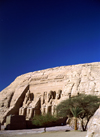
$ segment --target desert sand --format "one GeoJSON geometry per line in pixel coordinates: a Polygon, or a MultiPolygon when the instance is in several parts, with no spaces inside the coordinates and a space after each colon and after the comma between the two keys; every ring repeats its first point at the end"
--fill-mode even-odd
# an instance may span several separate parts
{"type": "Polygon", "coordinates": [[[56,127],[51,127],[47,128],[47,132],[45,133],[43,132],[43,128],[35,129],[19,130],[8,130],[0,131],[0,137],[63,137],[61,136],[66,137],[84,137],[86,136],[86,132],[78,131],[74,131],[71,127],[67,126],[60,126],[56,127]]]}

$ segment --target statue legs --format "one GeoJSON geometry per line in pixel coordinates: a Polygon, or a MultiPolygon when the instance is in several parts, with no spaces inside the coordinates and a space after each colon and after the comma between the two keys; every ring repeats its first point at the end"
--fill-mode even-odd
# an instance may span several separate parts
{"type": "Polygon", "coordinates": [[[19,109],[19,115],[24,115],[25,117],[26,113],[26,108],[22,107],[19,109]]]}
{"type": "Polygon", "coordinates": [[[32,118],[34,115],[34,108],[27,108],[26,119],[28,119],[28,120],[32,118]]]}
{"type": "Polygon", "coordinates": [[[53,115],[57,115],[56,106],[55,104],[53,107],[52,105],[51,114],[53,115]]]}
{"type": "Polygon", "coordinates": [[[42,105],[41,109],[41,113],[42,115],[46,114],[47,110],[46,105],[42,105]]]}

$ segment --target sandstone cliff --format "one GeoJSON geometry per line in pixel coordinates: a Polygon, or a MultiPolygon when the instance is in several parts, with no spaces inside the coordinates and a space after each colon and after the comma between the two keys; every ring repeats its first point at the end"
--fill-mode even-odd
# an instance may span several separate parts
{"type": "Polygon", "coordinates": [[[0,120],[4,123],[6,116],[11,115],[9,114],[18,115],[25,115],[27,120],[31,118],[35,115],[37,114],[51,112],[49,113],[56,114],[55,110],[58,103],[67,98],[68,98],[70,92],[71,96],[75,95],[79,93],[91,94],[100,96],[100,62],[95,62],[97,63],[79,64],[80,65],[65,66],[47,69],[39,71],[31,72],[20,76],[16,78],[14,82],[13,82],[6,88],[0,92],[0,120]]]}

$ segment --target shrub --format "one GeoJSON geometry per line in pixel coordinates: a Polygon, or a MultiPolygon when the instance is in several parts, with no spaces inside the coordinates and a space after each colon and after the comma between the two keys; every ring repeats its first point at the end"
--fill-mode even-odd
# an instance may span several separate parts
{"type": "Polygon", "coordinates": [[[52,122],[57,121],[58,118],[54,116],[51,115],[51,114],[48,114],[44,115],[40,115],[33,117],[32,123],[37,126],[44,126],[44,132],[46,132],[46,128],[49,122],[52,122]]]}

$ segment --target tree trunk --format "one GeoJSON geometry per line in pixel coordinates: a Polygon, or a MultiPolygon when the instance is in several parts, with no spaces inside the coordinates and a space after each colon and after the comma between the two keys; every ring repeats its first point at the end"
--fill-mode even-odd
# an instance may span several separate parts
{"type": "Polygon", "coordinates": [[[75,130],[79,129],[77,127],[77,119],[78,118],[74,117],[74,123],[75,125],[74,130],[75,130]]]}
{"type": "Polygon", "coordinates": [[[83,118],[81,124],[83,132],[84,131],[88,130],[87,129],[87,125],[89,121],[88,117],[87,120],[87,121],[85,125],[84,126],[83,118]]]}
{"type": "Polygon", "coordinates": [[[81,124],[82,130],[85,131],[84,126],[83,120],[82,118],[81,124]]]}
{"type": "Polygon", "coordinates": [[[88,130],[87,129],[87,126],[90,118],[87,118],[87,121],[85,126],[85,130],[84,131],[88,130]]]}

